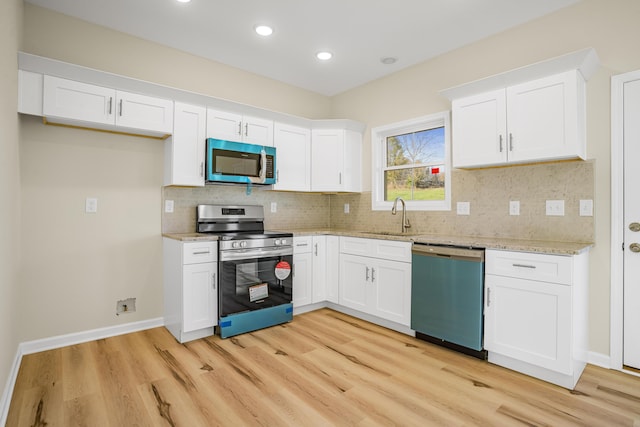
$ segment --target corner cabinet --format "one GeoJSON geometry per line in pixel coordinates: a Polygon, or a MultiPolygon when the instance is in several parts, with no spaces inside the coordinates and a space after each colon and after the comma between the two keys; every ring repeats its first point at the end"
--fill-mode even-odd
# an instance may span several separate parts
{"type": "Polygon", "coordinates": [[[296,309],[313,304],[322,303],[326,301],[337,302],[337,277],[333,274],[337,269],[337,236],[329,236],[319,235],[317,236],[303,236],[294,238],[293,275],[293,304],[296,309]],[[331,286],[328,285],[331,279],[331,286]]]}
{"type": "Polygon", "coordinates": [[[204,107],[175,102],[174,111],[174,131],[172,136],[165,141],[165,147],[164,158],[165,162],[164,173],[164,185],[187,186],[204,186],[205,182],[204,174],[205,162],[206,122],[206,108],[204,107]]]}
{"type": "Polygon", "coordinates": [[[165,326],[180,343],[212,335],[218,319],[217,288],[218,284],[217,273],[217,242],[183,242],[165,237],[163,241],[164,289],[164,320],[165,326]]]}
{"type": "Polygon", "coordinates": [[[488,350],[488,361],[572,389],[577,382],[586,364],[588,347],[588,253],[569,256],[486,250],[484,347],[488,350]]]}
{"type": "Polygon", "coordinates": [[[167,138],[173,131],[173,101],[113,89],[56,77],[45,75],[43,82],[43,115],[49,122],[97,129],[167,138]]]}
{"type": "Polygon", "coordinates": [[[405,326],[410,326],[411,298],[411,243],[407,242],[347,237],[340,237],[339,292],[339,304],[343,306],[405,326]]]}
{"type": "Polygon", "coordinates": [[[361,192],[361,168],[362,134],[348,129],[313,129],[311,135],[311,190],[315,192],[361,192]]]}
{"type": "Polygon", "coordinates": [[[577,69],[516,85],[452,101],[453,155],[453,166],[460,168],[576,158],[586,158],[585,117],[585,80],[577,69]]]}

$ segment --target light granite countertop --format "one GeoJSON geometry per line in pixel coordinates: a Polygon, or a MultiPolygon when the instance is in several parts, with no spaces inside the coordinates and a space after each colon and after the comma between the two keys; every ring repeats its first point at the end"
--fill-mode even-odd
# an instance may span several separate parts
{"type": "MultiPolygon", "coordinates": [[[[322,235],[332,235],[414,242],[416,243],[442,245],[504,250],[564,255],[574,255],[589,250],[594,244],[589,242],[561,242],[513,239],[493,237],[436,235],[428,234],[407,234],[383,232],[373,232],[327,229],[305,229],[303,230],[287,230],[297,236],[322,235]]],[[[219,238],[215,235],[200,233],[167,233],[162,236],[186,242],[205,241],[215,241],[219,238]]]]}

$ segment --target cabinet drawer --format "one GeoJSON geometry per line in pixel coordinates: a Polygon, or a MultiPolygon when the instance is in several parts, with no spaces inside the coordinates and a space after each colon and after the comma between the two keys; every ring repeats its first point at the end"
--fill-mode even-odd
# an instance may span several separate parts
{"type": "Polygon", "coordinates": [[[568,256],[503,251],[495,250],[486,250],[486,274],[518,278],[546,282],[570,285],[572,280],[572,258],[568,256]]]}
{"type": "Polygon", "coordinates": [[[311,252],[312,248],[312,236],[302,236],[300,237],[295,237],[293,241],[293,248],[294,254],[307,253],[311,252]]]}
{"type": "Polygon", "coordinates": [[[183,264],[189,264],[209,262],[213,262],[217,260],[217,242],[194,242],[192,243],[184,243],[183,248],[183,264]]]}
{"type": "Polygon", "coordinates": [[[384,259],[392,261],[411,262],[411,243],[398,241],[378,239],[357,238],[353,237],[340,237],[340,252],[348,254],[364,256],[384,259]]]}

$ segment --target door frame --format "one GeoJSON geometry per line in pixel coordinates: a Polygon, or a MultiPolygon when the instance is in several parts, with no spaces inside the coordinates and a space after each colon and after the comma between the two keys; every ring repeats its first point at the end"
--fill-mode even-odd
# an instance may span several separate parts
{"type": "Polygon", "coordinates": [[[623,297],[624,285],[623,275],[624,261],[622,248],[624,243],[624,164],[623,151],[624,143],[623,100],[624,83],[640,79],[640,70],[617,75],[611,77],[611,243],[610,320],[610,365],[611,369],[623,370],[623,351],[624,301],[623,297]]]}

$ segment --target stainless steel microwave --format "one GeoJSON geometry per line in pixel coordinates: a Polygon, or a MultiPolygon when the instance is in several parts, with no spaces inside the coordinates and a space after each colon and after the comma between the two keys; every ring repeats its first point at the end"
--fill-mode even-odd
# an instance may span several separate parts
{"type": "Polygon", "coordinates": [[[276,180],[276,147],[265,146],[208,138],[206,145],[206,182],[222,182],[256,184],[275,184],[276,180]]]}

